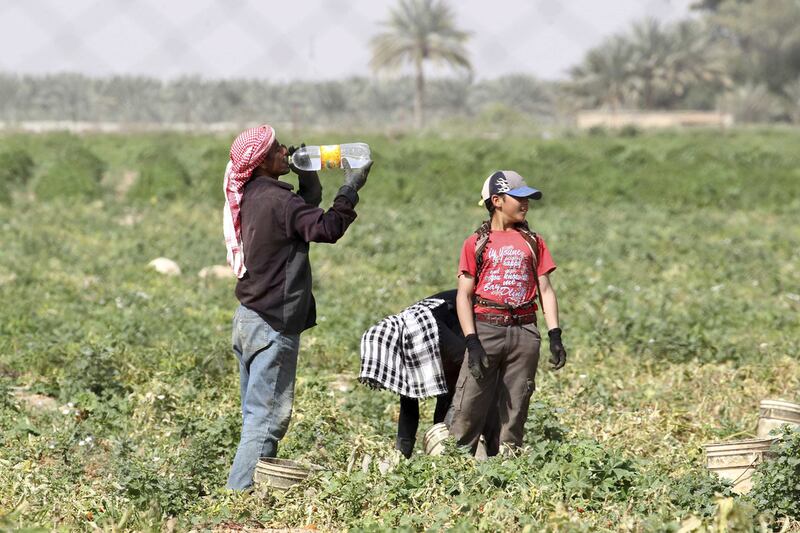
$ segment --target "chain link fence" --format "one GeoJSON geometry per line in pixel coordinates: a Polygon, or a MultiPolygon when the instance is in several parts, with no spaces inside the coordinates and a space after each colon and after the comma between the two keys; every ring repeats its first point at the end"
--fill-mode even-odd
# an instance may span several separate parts
{"type": "MultiPolygon", "coordinates": [[[[185,0],[166,2],[155,0],[28,0],[0,0],[0,119],[7,125],[55,120],[59,128],[66,123],[115,124],[199,124],[240,123],[267,119],[289,123],[352,123],[409,125],[415,86],[409,69],[377,76],[368,70],[370,38],[380,32],[396,2],[376,2],[369,0],[307,0],[303,2],[244,0],[185,0]]],[[[510,119],[519,113],[545,122],[557,114],[558,79],[565,78],[569,66],[580,61],[586,51],[612,33],[624,30],[634,21],[648,16],[667,21],[687,16],[691,0],[618,0],[614,2],[532,0],[466,0],[451,3],[456,27],[471,33],[467,48],[475,75],[467,76],[435,64],[427,66],[426,112],[434,120],[482,114],[510,119]]]]}

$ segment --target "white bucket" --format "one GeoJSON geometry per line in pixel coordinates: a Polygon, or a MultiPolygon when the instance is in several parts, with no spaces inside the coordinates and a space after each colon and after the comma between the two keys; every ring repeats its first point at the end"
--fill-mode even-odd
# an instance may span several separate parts
{"type": "Polygon", "coordinates": [[[782,400],[762,400],[760,403],[760,415],[758,423],[757,434],[758,438],[767,438],[772,430],[787,424],[796,429],[800,429],[800,404],[790,402],[782,400]]]}
{"type": "Polygon", "coordinates": [[[710,443],[704,445],[707,457],[707,466],[708,470],[733,483],[733,492],[740,494],[745,494],[751,490],[752,486],[751,477],[756,466],[769,457],[769,447],[778,439],[772,438],[760,438],[737,441],[710,443]]]}
{"type": "Polygon", "coordinates": [[[478,443],[474,457],[479,461],[482,461],[488,459],[486,442],[485,437],[481,435],[478,443]]]}
{"type": "Polygon", "coordinates": [[[441,455],[445,449],[445,441],[451,436],[445,423],[437,423],[429,428],[425,433],[423,439],[423,448],[426,454],[434,456],[441,455]]]}
{"type": "Polygon", "coordinates": [[[265,457],[260,459],[257,464],[254,474],[254,482],[259,483],[264,483],[276,489],[284,490],[305,480],[309,475],[311,468],[291,460],[265,457]]]}

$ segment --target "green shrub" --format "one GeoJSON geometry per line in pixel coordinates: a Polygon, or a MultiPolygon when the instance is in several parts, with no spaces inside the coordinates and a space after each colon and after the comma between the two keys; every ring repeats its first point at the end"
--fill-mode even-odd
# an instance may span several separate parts
{"type": "Polygon", "coordinates": [[[183,512],[198,498],[212,493],[224,480],[239,439],[241,419],[238,413],[234,412],[210,421],[196,421],[198,425],[202,423],[203,427],[193,430],[188,445],[177,450],[178,454],[171,458],[163,457],[169,453],[165,450],[158,452],[165,461],[156,461],[140,452],[132,442],[121,438],[116,445],[111,456],[116,479],[128,498],[144,507],[152,507],[170,515],[183,512]]]}
{"type": "Polygon", "coordinates": [[[619,137],[637,137],[642,134],[642,130],[636,126],[631,124],[624,126],[619,130],[619,137]]]}
{"type": "Polygon", "coordinates": [[[123,359],[124,348],[120,350],[112,347],[102,347],[90,345],[82,347],[71,363],[66,367],[64,376],[60,384],[62,395],[67,399],[86,391],[90,392],[99,397],[106,397],[126,393],[129,389],[122,382],[119,375],[119,361],[123,359]]]}
{"type": "Polygon", "coordinates": [[[759,465],[753,477],[753,490],[748,496],[759,511],[773,512],[776,518],[789,517],[795,519],[800,519],[800,431],[785,430],[782,439],[772,446],[772,450],[775,454],[774,458],[759,465]]]}
{"type": "MultiPolygon", "coordinates": [[[[168,146],[190,172],[193,188],[168,205],[135,204],[109,196],[102,211],[87,202],[29,204],[21,214],[3,208],[3,253],[0,260],[0,498],[15,517],[7,528],[156,530],[174,516],[177,530],[249,527],[312,527],[322,530],[587,531],[674,531],[696,522],[710,530],[723,522],[747,532],[760,526],[747,497],[726,498],[731,488],[706,471],[696,444],[729,438],[752,427],[759,397],[790,395],[800,379],[800,342],[794,332],[798,305],[800,230],[794,222],[800,203],[798,131],[648,132],[630,140],[615,135],[543,140],[532,136],[489,139],[351,136],[369,142],[377,165],[357,207],[359,217],[338,245],[312,247],[319,326],[303,334],[291,427],[280,445],[280,456],[325,467],[304,484],[286,492],[228,494],[223,488],[241,427],[237,362],[229,346],[234,280],[155,277],[144,265],[159,254],[177,259],[188,273],[225,260],[217,205],[197,201],[196,191],[206,182],[219,199],[227,140],[209,136],[163,135],[34,136],[8,140],[37,156],[37,179],[63,150],[49,139],[61,139],[73,152],[85,144],[115,170],[134,170],[142,148],[168,146]],[[360,334],[377,320],[452,284],[461,243],[487,214],[475,204],[483,180],[495,168],[517,169],[546,195],[527,214],[534,227],[543,234],[559,266],[554,278],[562,306],[569,362],[559,373],[548,372],[546,339],[525,431],[526,453],[475,463],[454,448],[439,458],[421,454],[422,436],[431,422],[435,401],[423,401],[415,456],[382,474],[379,466],[394,460],[398,397],[357,385],[360,334]],[[31,409],[19,389],[57,398],[57,410],[31,409]],[[204,160],[219,170],[200,170],[204,160]]],[[[788,461],[767,465],[774,479],[753,489],[763,508],[788,509],[797,497],[792,485],[774,480],[790,471],[788,461]]],[[[321,173],[327,208],[341,183],[341,172],[321,173]]],[[[286,139],[318,144],[337,137],[320,132],[286,139]]]]}
{"type": "Polygon", "coordinates": [[[34,189],[37,198],[41,200],[51,200],[56,198],[67,197],[95,198],[102,192],[101,181],[107,165],[90,150],[79,144],[65,146],[55,151],[56,157],[48,163],[42,173],[35,182],[34,189]]]}
{"type": "MultiPolygon", "coordinates": [[[[712,517],[717,510],[716,498],[721,497],[732,497],[731,484],[705,469],[690,471],[675,479],[670,480],[668,498],[671,505],[678,509],[692,510],[697,514],[705,518],[712,517]]],[[[663,482],[660,478],[657,482],[663,482]]]]}
{"type": "Polygon", "coordinates": [[[507,105],[502,103],[493,103],[485,106],[481,111],[478,119],[491,130],[508,130],[512,128],[526,123],[527,119],[524,115],[507,105]]]}
{"type": "Polygon", "coordinates": [[[652,153],[645,148],[637,146],[628,146],[621,153],[617,154],[614,160],[621,165],[627,167],[636,167],[645,166],[654,162],[655,159],[652,153]]]}
{"type": "MultiPolygon", "coordinates": [[[[582,501],[588,507],[600,509],[605,501],[626,501],[633,486],[640,475],[635,461],[617,449],[602,444],[592,439],[581,438],[564,442],[556,446],[553,453],[538,467],[538,476],[544,484],[553,485],[565,500],[582,501]]],[[[536,457],[534,452],[530,457],[536,457]]]]}
{"type": "Polygon", "coordinates": [[[739,86],[719,97],[718,102],[721,111],[731,113],[737,123],[763,123],[780,119],[783,112],[782,102],[778,96],[770,91],[766,84],[755,84],[751,82],[744,85],[739,86]]]}
{"type": "Polygon", "coordinates": [[[552,407],[545,402],[539,400],[530,402],[525,437],[527,443],[532,444],[537,442],[546,441],[554,441],[559,442],[563,441],[569,432],[569,428],[563,425],[558,419],[557,415],[562,409],[552,407]]]}
{"type": "Polygon", "coordinates": [[[129,197],[142,200],[148,200],[154,198],[173,199],[188,190],[191,182],[189,173],[186,168],[168,147],[152,147],[142,151],[138,157],[139,175],[136,181],[128,193],[129,197]]]}
{"type": "Polygon", "coordinates": [[[590,127],[587,131],[587,135],[595,137],[607,137],[608,133],[605,127],[597,125],[590,127]]]}
{"type": "Polygon", "coordinates": [[[26,186],[34,171],[34,161],[26,150],[18,148],[12,148],[0,152],[0,187],[5,187],[10,190],[16,187],[22,187],[26,186]]]}
{"type": "Polygon", "coordinates": [[[181,478],[186,480],[187,490],[194,496],[201,496],[212,493],[215,487],[226,475],[238,444],[241,428],[241,418],[238,412],[231,412],[213,420],[203,419],[197,422],[200,427],[193,432],[190,443],[176,466],[176,474],[181,478]]]}
{"type": "Polygon", "coordinates": [[[137,453],[135,444],[131,441],[121,438],[114,449],[111,457],[115,468],[115,476],[116,482],[130,500],[142,508],[152,508],[158,513],[173,515],[184,510],[190,501],[197,496],[188,493],[187,479],[164,473],[160,464],[151,457],[141,457],[141,453],[137,453]]]}

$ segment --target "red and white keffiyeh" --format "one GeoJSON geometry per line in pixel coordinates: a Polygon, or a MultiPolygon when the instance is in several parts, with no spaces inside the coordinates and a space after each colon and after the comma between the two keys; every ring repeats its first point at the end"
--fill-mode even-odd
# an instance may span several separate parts
{"type": "Polygon", "coordinates": [[[246,130],[237,136],[232,144],[230,152],[230,160],[226,167],[223,187],[226,199],[223,214],[223,228],[227,252],[227,261],[238,278],[242,277],[246,271],[244,263],[244,252],[241,234],[241,224],[240,207],[243,188],[250,179],[255,168],[261,164],[275,140],[275,130],[270,126],[266,124],[246,130]]]}

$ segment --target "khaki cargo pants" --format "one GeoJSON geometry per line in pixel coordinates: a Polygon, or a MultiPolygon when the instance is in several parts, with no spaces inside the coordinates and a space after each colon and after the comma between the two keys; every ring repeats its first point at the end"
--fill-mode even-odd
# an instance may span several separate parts
{"type": "Polygon", "coordinates": [[[492,409],[496,409],[499,416],[499,444],[514,447],[522,445],[530,398],[535,388],[534,381],[538,363],[541,338],[537,326],[533,323],[524,325],[498,326],[476,321],[477,334],[488,357],[489,367],[483,370],[484,378],[478,383],[468,369],[468,353],[464,359],[456,386],[450,430],[459,445],[466,446],[474,453],[480,436],[492,409]]]}

